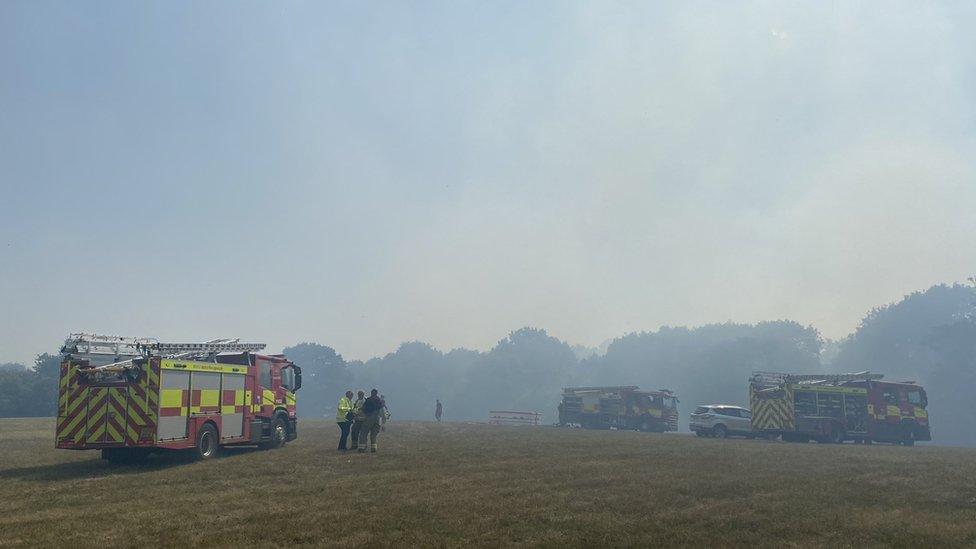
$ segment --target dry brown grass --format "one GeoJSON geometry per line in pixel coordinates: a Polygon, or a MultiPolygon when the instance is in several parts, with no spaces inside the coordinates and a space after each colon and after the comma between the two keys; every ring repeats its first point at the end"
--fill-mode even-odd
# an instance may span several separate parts
{"type": "Polygon", "coordinates": [[[186,463],[176,459],[153,459],[141,466],[115,466],[99,460],[96,453],[53,450],[52,420],[0,420],[0,545],[244,545],[250,546],[333,545],[535,545],[852,546],[875,545],[927,546],[976,545],[976,450],[924,447],[800,445],[758,441],[723,441],[676,435],[422,423],[393,423],[381,437],[381,453],[373,455],[338,454],[334,449],[337,427],[327,422],[302,422],[299,440],[279,451],[233,450],[210,462],[186,463]]]}

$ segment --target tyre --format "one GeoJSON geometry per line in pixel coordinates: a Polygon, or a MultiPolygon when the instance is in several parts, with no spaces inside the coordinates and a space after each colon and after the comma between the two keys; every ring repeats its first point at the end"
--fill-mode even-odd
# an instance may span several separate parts
{"type": "Polygon", "coordinates": [[[698,437],[704,437],[705,435],[706,434],[702,431],[695,431],[695,435],[698,437]]]}
{"type": "Polygon", "coordinates": [[[915,433],[914,429],[909,426],[903,434],[901,442],[904,446],[915,446],[915,433]]]}
{"type": "Polygon", "coordinates": [[[846,437],[846,434],[842,428],[836,425],[832,425],[830,433],[828,437],[828,442],[836,444],[842,444],[846,437]]]}
{"type": "Polygon", "coordinates": [[[194,450],[194,457],[199,460],[211,459],[218,453],[219,447],[219,439],[217,430],[212,424],[208,423],[202,426],[197,434],[196,444],[194,450]]]}
{"type": "Polygon", "coordinates": [[[720,424],[721,425],[716,425],[713,429],[713,435],[717,438],[723,439],[728,437],[728,430],[725,426],[720,424]]]}
{"type": "Polygon", "coordinates": [[[262,448],[267,449],[277,449],[283,447],[287,441],[287,424],[285,420],[281,415],[278,415],[272,420],[270,434],[271,440],[262,444],[262,448]]]}

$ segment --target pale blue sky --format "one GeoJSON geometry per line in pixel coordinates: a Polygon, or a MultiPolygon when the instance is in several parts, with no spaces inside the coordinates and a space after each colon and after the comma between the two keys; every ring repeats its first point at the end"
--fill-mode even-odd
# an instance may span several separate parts
{"type": "Polygon", "coordinates": [[[308,339],[329,344],[352,359],[386,353],[403,340],[421,339],[442,347],[487,348],[511,329],[533,324],[573,343],[594,345],[625,332],[675,324],[790,318],[819,327],[827,336],[844,336],[868,309],[915,289],[976,274],[976,124],[976,11],[965,3],[409,2],[405,3],[53,2],[7,0],[0,6],[0,361],[29,361],[34,353],[56,349],[67,332],[81,330],[186,340],[233,336],[268,342],[273,349],[308,339]]]}

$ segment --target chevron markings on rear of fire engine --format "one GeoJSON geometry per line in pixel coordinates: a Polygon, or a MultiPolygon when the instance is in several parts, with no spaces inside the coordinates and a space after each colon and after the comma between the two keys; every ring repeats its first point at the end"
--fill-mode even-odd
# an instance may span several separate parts
{"type": "Polygon", "coordinates": [[[64,417],[66,414],[66,409],[68,397],[69,375],[70,366],[65,362],[60,365],[59,386],[58,417],[64,417]]]}
{"type": "Polygon", "coordinates": [[[155,426],[155,407],[150,404],[150,395],[155,396],[155,391],[151,389],[152,368],[146,367],[147,375],[142,377],[138,383],[131,385],[129,395],[129,402],[126,426],[127,444],[135,444],[142,438],[148,438],[155,426]]]}
{"type": "Polygon", "coordinates": [[[125,433],[126,415],[127,402],[126,396],[127,392],[125,388],[119,388],[113,387],[108,389],[109,397],[106,407],[105,428],[106,442],[123,442],[125,433]]]}
{"type": "Polygon", "coordinates": [[[109,397],[107,388],[103,387],[94,387],[90,389],[88,421],[87,422],[87,433],[86,442],[91,443],[95,443],[100,442],[106,428],[106,424],[103,420],[107,411],[106,406],[109,397]]]}
{"type": "Polygon", "coordinates": [[[63,413],[59,415],[58,440],[68,440],[78,443],[83,439],[86,425],[88,387],[77,384],[77,368],[69,365],[61,380],[64,398],[63,413]]]}
{"type": "Polygon", "coordinates": [[[792,429],[793,425],[792,416],[790,412],[790,403],[785,399],[770,399],[766,400],[758,400],[755,405],[753,411],[753,422],[756,428],[761,429],[771,429],[775,430],[784,429],[792,429]]]}

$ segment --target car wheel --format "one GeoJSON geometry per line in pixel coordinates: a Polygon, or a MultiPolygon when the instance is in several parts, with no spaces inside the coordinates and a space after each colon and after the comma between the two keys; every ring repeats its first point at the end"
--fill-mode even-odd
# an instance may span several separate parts
{"type": "Polygon", "coordinates": [[[716,438],[721,438],[723,439],[728,437],[728,432],[727,428],[723,425],[718,425],[713,428],[713,433],[716,438]]]}
{"type": "Polygon", "coordinates": [[[698,437],[704,437],[705,435],[706,434],[702,431],[695,431],[695,435],[698,437]]]}

